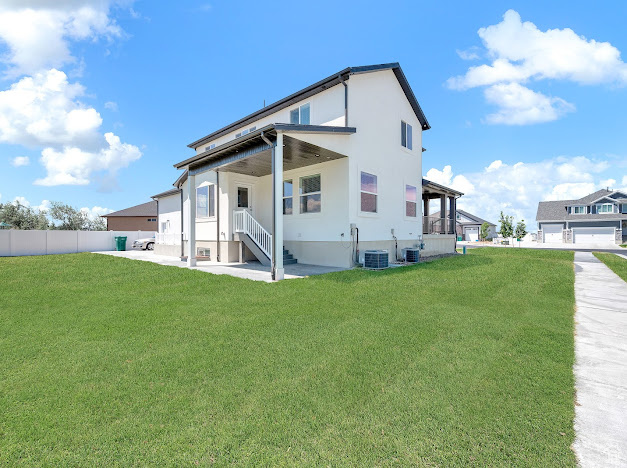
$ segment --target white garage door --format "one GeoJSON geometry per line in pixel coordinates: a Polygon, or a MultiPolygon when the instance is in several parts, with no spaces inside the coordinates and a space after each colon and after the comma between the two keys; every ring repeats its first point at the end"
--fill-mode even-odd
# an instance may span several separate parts
{"type": "Polygon", "coordinates": [[[600,227],[593,228],[573,228],[573,243],[593,243],[597,244],[602,243],[609,243],[614,244],[615,241],[614,236],[614,228],[600,227]]]}
{"type": "Polygon", "coordinates": [[[543,239],[545,243],[562,243],[563,241],[562,230],[563,232],[563,226],[560,224],[550,224],[546,225],[542,225],[543,239]]]}
{"type": "Polygon", "coordinates": [[[478,241],[478,228],[474,227],[475,228],[467,227],[465,229],[465,240],[468,241],[478,241]]]}

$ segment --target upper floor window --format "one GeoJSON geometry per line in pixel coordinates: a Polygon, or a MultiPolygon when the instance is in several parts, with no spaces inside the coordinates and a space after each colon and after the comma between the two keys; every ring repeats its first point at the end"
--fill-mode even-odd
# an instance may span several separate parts
{"type": "Polygon", "coordinates": [[[238,138],[252,132],[256,130],[256,126],[254,126],[248,129],[245,129],[240,132],[236,133],[235,138],[238,138]]]}
{"type": "Polygon", "coordinates": [[[212,144],[210,145],[206,147],[205,146],[205,151],[211,150],[211,149],[215,148],[216,145],[214,144],[212,144]]]}
{"type": "Polygon", "coordinates": [[[317,213],[321,212],[321,180],[320,174],[315,175],[300,177],[300,213],[317,213]]]}
{"type": "Polygon", "coordinates": [[[598,213],[612,213],[614,212],[614,208],[613,204],[609,203],[604,204],[598,205],[597,210],[598,213]]]}
{"type": "Polygon", "coordinates": [[[405,215],[408,217],[417,217],[417,188],[414,186],[406,185],[405,190],[405,199],[406,211],[405,215]]]}
{"type": "Polygon", "coordinates": [[[310,102],[302,105],[297,108],[290,111],[290,123],[293,124],[310,125],[310,102]]]}
{"type": "Polygon", "coordinates": [[[290,178],[290,180],[283,180],[283,215],[291,215],[293,212],[293,182],[290,178]]]}
{"type": "Polygon", "coordinates": [[[377,213],[377,176],[365,172],[361,172],[361,211],[364,212],[377,213]]]}
{"type": "Polygon", "coordinates": [[[401,121],[401,145],[409,150],[413,150],[413,141],[412,126],[404,121],[401,121]]]}
{"type": "Polygon", "coordinates": [[[587,207],[585,206],[574,206],[573,209],[573,214],[586,214],[587,212],[587,207]]]}
{"type": "Polygon", "coordinates": [[[215,185],[205,185],[207,186],[198,187],[196,190],[196,218],[206,218],[215,216],[215,185]]]}
{"type": "Polygon", "coordinates": [[[150,222],[155,222],[158,220],[155,218],[147,218],[147,221],[150,222]]]}

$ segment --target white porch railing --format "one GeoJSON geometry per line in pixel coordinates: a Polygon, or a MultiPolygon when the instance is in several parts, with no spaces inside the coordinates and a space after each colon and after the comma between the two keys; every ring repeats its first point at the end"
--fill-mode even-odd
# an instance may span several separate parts
{"type": "Polygon", "coordinates": [[[155,241],[157,244],[170,245],[181,245],[181,237],[180,233],[156,233],[155,237],[155,241]]]}
{"type": "Polygon", "coordinates": [[[265,230],[261,224],[246,210],[233,211],[233,226],[234,232],[247,234],[268,258],[272,258],[272,234],[265,230]]]}

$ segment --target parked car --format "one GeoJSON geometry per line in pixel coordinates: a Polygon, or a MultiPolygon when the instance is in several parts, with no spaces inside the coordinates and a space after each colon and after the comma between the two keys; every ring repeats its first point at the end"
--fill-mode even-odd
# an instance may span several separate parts
{"type": "Polygon", "coordinates": [[[153,237],[147,238],[138,239],[133,242],[132,247],[133,249],[150,250],[154,250],[155,239],[154,235],[153,237]]]}

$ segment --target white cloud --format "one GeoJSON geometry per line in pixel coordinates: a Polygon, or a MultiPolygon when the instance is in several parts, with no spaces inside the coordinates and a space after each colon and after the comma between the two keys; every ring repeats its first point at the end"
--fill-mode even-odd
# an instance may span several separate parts
{"type": "Polygon", "coordinates": [[[104,104],[105,109],[111,110],[113,112],[117,112],[118,110],[118,106],[116,102],[109,101],[104,104]]]}
{"type": "Polygon", "coordinates": [[[18,167],[30,165],[30,161],[29,157],[25,156],[19,156],[12,159],[11,163],[14,167],[18,167]]]}
{"type": "Polygon", "coordinates": [[[9,52],[3,60],[11,65],[7,73],[10,77],[35,73],[47,68],[58,67],[76,61],[69,50],[69,41],[84,40],[95,40],[102,37],[110,39],[122,36],[122,29],[108,16],[112,1],[102,0],[57,0],[53,1],[37,0],[4,0],[0,6],[0,40],[6,44],[9,52]]]}
{"type": "MultiPolygon", "coordinates": [[[[496,160],[479,172],[460,174],[455,174],[450,166],[446,166],[441,170],[434,168],[429,170],[426,175],[427,179],[458,189],[465,193],[458,201],[458,207],[497,224],[500,211],[515,216],[516,220],[524,219],[529,227],[534,228],[538,201],[550,200],[577,199],[605,187],[608,181],[604,175],[611,170],[615,171],[617,167],[606,160],[598,160],[579,156],[577,157],[559,157],[533,163],[518,162],[512,165],[496,160]]],[[[627,185],[627,174],[623,178],[623,185],[627,185]]]]}
{"type": "Polygon", "coordinates": [[[478,52],[479,48],[475,46],[474,46],[464,50],[456,50],[457,55],[462,59],[465,60],[476,60],[480,58],[480,56],[478,52]]]}
{"type": "Polygon", "coordinates": [[[550,97],[538,92],[533,91],[517,83],[499,84],[486,88],[484,93],[487,101],[495,105],[499,108],[498,112],[486,116],[486,122],[493,124],[523,125],[546,122],[556,120],[566,113],[575,111],[575,106],[560,98],[550,97]]]}
{"type": "MultiPolygon", "coordinates": [[[[563,80],[585,85],[612,84],[627,85],[627,64],[621,60],[620,51],[608,42],[601,42],[578,35],[570,28],[541,31],[531,22],[522,22],[519,14],[513,10],[508,10],[500,23],[479,29],[478,34],[485,48],[485,54],[492,59],[491,63],[470,67],[464,75],[453,77],[446,81],[449,88],[460,90],[484,86],[488,87],[485,94],[488,101],[499,106],[499,112],[489,115],[485,122],[499,124],[529,124],[554,120],[575,109],[573,105],[558,97],[548,97],[520,85],[531,81],[548,80],[563,80]],[[526,100],[527,105],[513,105],[508,97],[526,100]]],[[[464,60],[467,55],[458,53],[464,60]]]]}
{"type": "Polygon", "coordinates": [[[97,206],[95,206],[91,208],[85,207],[84,207],[79,210],[87,214],[90,219],[96,219],[100,216],[113,212],[114,211],[108,208],[97,206]]]}

